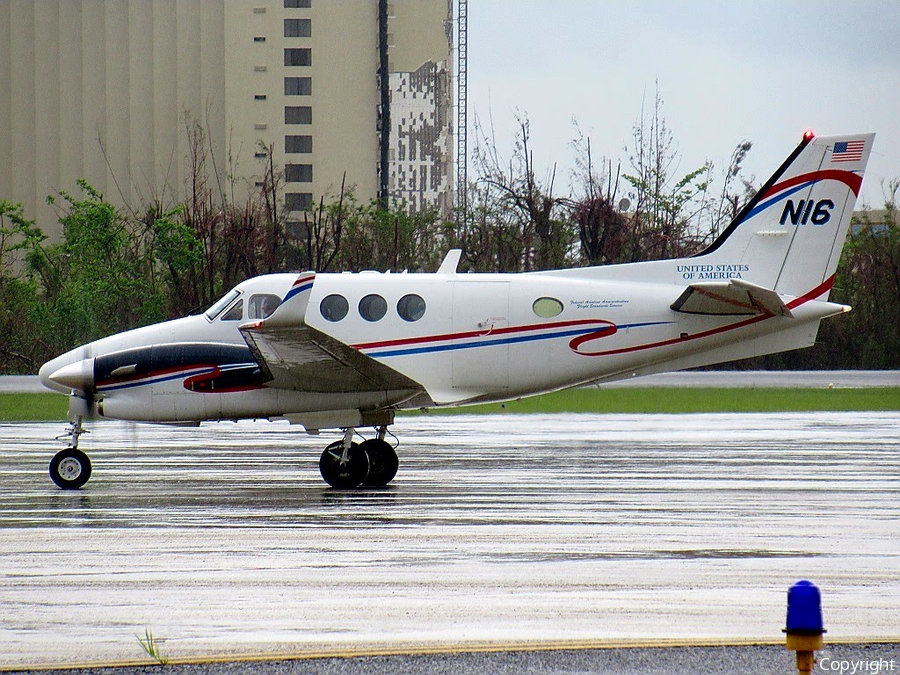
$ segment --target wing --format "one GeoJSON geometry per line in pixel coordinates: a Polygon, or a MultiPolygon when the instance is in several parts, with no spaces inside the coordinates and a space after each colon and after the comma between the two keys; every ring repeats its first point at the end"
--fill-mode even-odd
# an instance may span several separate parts
{"type": "Polygon", "coordinates": [[[765,314],[792,317],[791,312],[777,292],[739,279],[732,279],[728,281],[716,282],[699,282],[691,284],[671,306],[673,310],[686,313],[712,315],[752,315],[765,314]]]}
{"type": "Polygon", "coordinates": [[[240,326],[241,333],[257,360],[267,380],[267,386],[313,393],[336,393],[385,392],[387,404],[397,403],[424,392],[424,388],[415,381],[338,340],[306,324],[305,315],[315,276],[313,272],[300,275],[275,312],[268,319],[240,326]]]}

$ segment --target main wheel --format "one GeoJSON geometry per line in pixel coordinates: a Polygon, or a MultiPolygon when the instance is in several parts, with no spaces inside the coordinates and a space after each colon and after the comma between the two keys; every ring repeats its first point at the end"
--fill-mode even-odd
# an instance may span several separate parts
{"type": "Polygon", "coordinates": [[[388,485],[394,479],[399,467],[399,459],[395,450],[387,441],[378,439],[370,439],[363,442],[360,447],[369,457],[369,472],[362,484],[368,486],[375,486],[380,487],[388,485]]]}
{"type": "Polygon", "coordinates": [[[83,452],[74,448],[68,448],[57,453],[50,462],[49,473],[52,480],[57,486],[63,489],[79,489],[88,481],[91,475],[91,463],[89,457],[83,452]]]}
{"type": "Polygon", "coordinates": [[[344,450],[343,441],[338,441],[327,446],[321,456],[319,464],[320,472],[324,480],[333,487],[339,489],[349,489],[359,486],[365,480],[369,470],[369,459],[367,453],[356,443],[352,443],[347,454],[346,462],[341,462],[344,450]]]}

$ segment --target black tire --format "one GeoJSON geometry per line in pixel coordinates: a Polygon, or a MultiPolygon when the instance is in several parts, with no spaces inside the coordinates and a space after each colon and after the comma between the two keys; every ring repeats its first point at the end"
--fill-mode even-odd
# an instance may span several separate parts
{"type": "Polygon", "coordinates": [[[71,490],[79,489],[89,480],[92,470],[90,459],[84,452],[73,448],[68,448],[59,452],[54,456],[49,465],[49,473],[52,480],[60,489],[71,490]]]}
{"type": "Polygon", "coordinates": [[[351,443],[346,462],[342,464],[341,459],[343,452],[343,441],[338,441],[326,447],[320,458],[319,466],[321,474],[326,483],[337,489],[350,489],[359,486],[365,479],[369,471],[369,459],[367,453],[356,443],[351,443]]]}
{"type": "Polygon", "coordinates": [[[378,439],[370,439],[363,442],[359,447],[367,453],[369,460],[369,472],[362,484],[366,486],[381,487],[388,485],[396,475],[399,467],[399,459],[395,450],[388,442],[378,439]]]}

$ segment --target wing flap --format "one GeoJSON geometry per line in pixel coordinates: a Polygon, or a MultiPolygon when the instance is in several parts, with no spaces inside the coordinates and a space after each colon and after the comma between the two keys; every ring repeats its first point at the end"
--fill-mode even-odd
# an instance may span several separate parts
{"type": "Polygon", "coordinates": [[[739,279],[732,279],[728,281],[714,282],[697,282],[689,285],[671,306],[673,310],[685,313],[709,315],[756,315],[763,314],[792,317],[791,312],[777,292],[739,279]]]}
{"type": "Polygon", "coordinates": [[[417,382],[340,341],[306,324],[305,316],[314,280],[314,274],[304,273],[299,276],[291,291],[272,315],[264,320],[240,326],[240,330],[265,376],[269,387],[316,393],[335,393],[386,392],[386,406],[424,392],[424,388],[417,382]]]}
{"type": "Polygon", "coordinates": [[[307,392],[324,393],[347,393],[381,391],[405,391],[420,392],[424,389],[413,380],[306,324],[274,326],[266,326],[266,322],[241,327],[241,331],[263,370],[270,378],[268,386],[307,392]]]}

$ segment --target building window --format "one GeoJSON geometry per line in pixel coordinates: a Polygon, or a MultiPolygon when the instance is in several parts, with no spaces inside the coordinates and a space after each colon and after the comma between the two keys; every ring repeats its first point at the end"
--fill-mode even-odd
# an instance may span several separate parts
{"type": "Polygon", "coordinates": [[[305,183],[312,182],[313,178],[313,168],[311,164],[285,164],[285,182],[303,182],[305,183]]]}
{"type": "Polygon", "coordinates": [[[311,19],[284,19],[284,37],[311,37],[311,19]]]}
{"type": "Polygon", "coordinates": [[[297,135],[293,136],[285,136],[285,154],[296,153],[312,153],[312,136],[308,135],[297,135]]]}
{"type": "Polygon", "coordinates": [[[285,124],[312,124],[312,107],[308,106],[285,106],[285,124]]]}
{"type": "Polygon", "coordinates": [[[284,8],[311,8],[311,0],[284,0],[284,8]]]}
{"type": "Polygon", "coordinates": [[[266,41],[266,37],[262,36],[256,36],[253,38],[254,42],[261,43],[265,42],[266,41]]]}
{"type": "Polygon", "coordinates": [[[258,151],[254,153],[254,157],[258,159],[263,159],[268,158],[268,152],[266,151],[258,151]]]}
{"type": "Polygon", "coordinates": [[[256,94],[258,95],[254,95],[254,100],[261,101],[267,100],[267,95],[261,94],[256,94]]]}
{"type": "Polygon", "coordinates": [[[311,48],[284,48],[284,66],[311,66],[311,48]]]}
{"type": "Polygon", "coordinates": [[[284,95],[311,95],[311,77],[284,77],[284,95]]]}
{"type": "Polygon", "coordinates": [[[285,206],[288,211],[302,211],[308,209],[312,206],[312,193],[287,193],[285,196],[285,206]]]}

